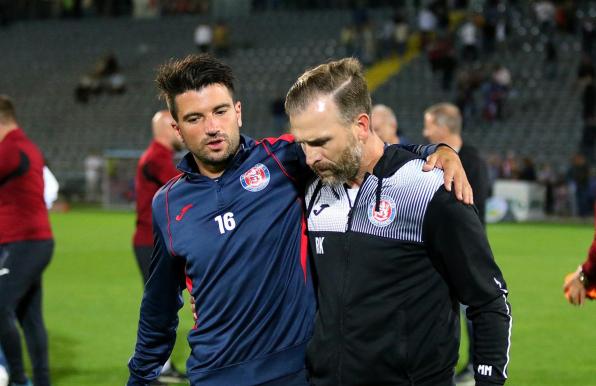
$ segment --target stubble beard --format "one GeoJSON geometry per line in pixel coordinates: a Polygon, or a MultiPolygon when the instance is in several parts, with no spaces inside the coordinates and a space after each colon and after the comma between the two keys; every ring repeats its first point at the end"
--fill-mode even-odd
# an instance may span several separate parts
{"type": "Polygon", "coordinates": [[[362,157],[362,147],[354,138],[349,145],[343,150],[339,160],[335,163],[324,169],[325,174],[321,175],[320,171],[315,170],[324,184],[331,185],[341,185],[349,182],[355,180],[359,171],[362,157]]]}
{"type": "Polygon", "coordinates": [[[216,137],[217,139],[223,140],[227,145],[226,149],[222,152],[214,153],[208,150],[207,143],[216,138],[207,138],[202,144],[200,148],[192,152],[194,156],[197,160],[213,169],[225,169],[229,160],[237,153],[239,146],[240,138],[239,133],[235,138],[223,133],[216,137]]]}

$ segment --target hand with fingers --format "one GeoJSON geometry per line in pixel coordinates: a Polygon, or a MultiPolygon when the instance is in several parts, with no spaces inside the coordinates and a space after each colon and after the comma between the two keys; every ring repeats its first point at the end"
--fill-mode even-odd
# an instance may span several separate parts
{"type": "Polygon", "coordinates": [[[563,288],[565,295],[567,299],[570,304],[579,306],[583,305],[587,297],[587,293],[585,279],[581,279],[583,274],[580,266],[574,273],[568,275],[565,279],[563,288]]]}
{"type": "Polygon", "coordinates": [[[426,162],[423,166],[423,171],[429,171],[436,167],[444,171],[444,185],[447,191],[451,191],[453,186],[458,200],[466,204],[471,205],[474,203],[473,198],[473,193],[472,188],[468,180],[459,156],[451,147],[444,145],[439,145],[434,153],[427,157],[426,162]]]}

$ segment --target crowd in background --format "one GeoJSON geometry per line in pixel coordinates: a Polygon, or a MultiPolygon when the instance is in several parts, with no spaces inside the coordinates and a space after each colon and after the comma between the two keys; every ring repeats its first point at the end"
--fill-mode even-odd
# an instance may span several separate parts
{"type": "MultiPolygon", "coordinates": [[[[594,15],[582,15],[577,11],[586,1],[563,0],[555,1],[541,0],[530,2],[510,0],[419,0],[399,2],[400,6],[391,1],[326,0],[322,1],[296,0],[252,0],[249,7],[254,11],[302,8],[350,8],[352,13],[351,21],[336,35],[343,54],[356,56],[366,65],[371,65],[381,60],[406,54],[414,36],[419,36],[418,47],[427,59],[430,71],[439,81],[440,87],[450,101],[460,107],[464,120],[464,136],[466,126],[504,121],[513,113],[508,102],[519,86],[507,62],[499,55],[522,44],[511,36],[512,9],[529,8],[540,31],[544,82],[556,80],[563,70],[559,65],[557,35],[578,35],[582,58],[577,71],[577,86],[579,90],[583,130],[577,153],[567,165],[535,164],[530,154],[517,155],[513,152],[487,155],[491,178],[537,181],[547,187],[546,212],[550,214],[590,216],[596,194],[596,171],[592,168],[596,138],[596,80],[594,67],[596,28],[594,15]],[[383,19],[373,19],[369,9],[388,6],[393,8],[383,19]]],[[[30,0],[17,2],[0,0],[0,24],[6,24],[16,20],[57,17],[67,18],[126,15],[144,17],[184,13],[195,14],[209,14],[212,0],[174,0],[170,1],[148,0],[30,0]]],[[[73,93],[78,102],[87,103],[100,93],[119,94],[126,92],[126,79],[114,53],[99,58],[96,66],[82,76],[73,93]]],[[[197,24],[194,34],[194,44],[198,52],[210,52],[219,57],[232,56],[231,24],[223,18],[197,24]]],[[[286,123],[282,97],[272,95],[270,112],[281,125],[286,123]]]]}

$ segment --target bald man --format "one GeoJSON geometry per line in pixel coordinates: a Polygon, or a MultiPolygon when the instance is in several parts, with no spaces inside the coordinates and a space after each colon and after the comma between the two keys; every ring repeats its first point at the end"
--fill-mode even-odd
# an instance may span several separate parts
{"type": "Polygon", "coordinates": [[[153,245],[153,238],[151,206],[153,197],[159,188],[179,173],[174,164],[174,152],[182,148],[182,144],[178,138],[172,125],[174,121],[171,115],[167,110],[156,112],[152,120],[153,139],[149,146],[138,161],[135,183],[137,220],[136,229],[133,240],[135,254],[145,284],[149,277],[149,268],[153,245]]]}
{"type": "MultiPolygon", "coordinates": [[[[474,200],[480,220],[485,225],[485,205],[490,189],[487,164],[481,156],[476,148],[464,142],[461,135],[462,125],[462,117],[458,107],[450,103],[441,103],[430,106],[424,113],[424,123],[423,136],[431,143],[445,143],[458,152],[465,171],[474,192],[474,200]]],[[[473,360],[474,356],[473,347],[473,324],[468,320],[467,321],[467,329],[469,346],[468,362],[456,376],[455,381],[457,385],[473,384],[474,378],[473,360]]]]}
{"type": "Polygon", "coordinates": [[[373,131],[387,144],[400,144],[400,138],[397,133],[398,131],[398,121],[392,109],[385,105],[379,104],[373,106],[371,115],[372,127],[373,131]]]}

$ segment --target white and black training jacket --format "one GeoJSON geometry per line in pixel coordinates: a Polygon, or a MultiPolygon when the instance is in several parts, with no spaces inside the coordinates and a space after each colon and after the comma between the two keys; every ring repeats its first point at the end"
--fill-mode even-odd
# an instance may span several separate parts
{"type": "Polygon", "coordinates": [[[315,265],[319,306],[314,335],[307,349],[307,362],[314,386],[367,385],[400,385],[435,386],[452,385],[460,338],[459,302],[468,305],[467,315],[474,325],[474,364],[476,385],[503,385],[507,377],[512,320],[505,281],[494,259],[485,233],[475,207],[463,204],[444,188],[442,170],[422,171],[423,160],[394,146],[388,146],[371,175],[367,173],[357,195],[345,188],[323,185],[318,178],[307,187],[306,202],[310,244],[315,265]]]}

